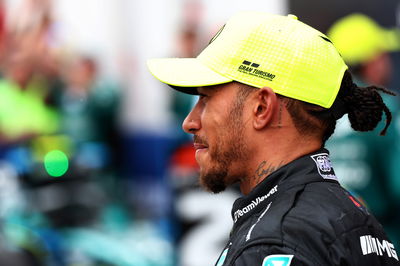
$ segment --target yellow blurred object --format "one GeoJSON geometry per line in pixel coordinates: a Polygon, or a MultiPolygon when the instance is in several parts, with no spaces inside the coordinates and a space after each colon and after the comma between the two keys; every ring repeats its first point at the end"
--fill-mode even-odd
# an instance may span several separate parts
{"type": "Polygon", "coordinates": [[[54,133],[59,127],[59,117],[57,112],[53,109],[45,105],[45,104],[39,89],[29,87],[25,90],[22,90],[16,83],[4,79],[0,81],[0,134],[12,141],[29,135],[46,134],[54,133]]]}
{"type": "Polygon", "coordinates": [[[329,29],[327,34],[330,38],[340,53],[347,64],[354,65],[371,60],[380,53],[400,50],[400,29],[385,29],[378,25],[377,23],[367,16],[362,14],[357,13],[346,16],[339,20],[329,29]]]}
{"type": "Polygon", "coordinates": [[[32,152],[35,160],[39,162],[43,162],[43,160],[46,154],[54,150],[59,150],[63,152],[68,157],[72,157],[73,152],[74,152],[72,140],[66,135],[59,134],[57,135],[42,135],[34,138],[31,143],[32,147],[32,152]]]}
{"type": "Polygon", "coordinates": [[[148,61],[149,68],[153,75],[161,81],[170,85],[181,91],[192,94],[197,94],[197,87],[213,85],[236,81],[259,88],[267,86],[273,89],[277,93],[282,95],[329,108],[333,103],[339,90],[343,75],[347,67],[343,60],[330,40],[322,33],[298,20],[295,15],[282,16],[269,14],[261,12],[241,12],[231,18],[212,40],[197,58],[175,58],[153,59],[148,61]]]}

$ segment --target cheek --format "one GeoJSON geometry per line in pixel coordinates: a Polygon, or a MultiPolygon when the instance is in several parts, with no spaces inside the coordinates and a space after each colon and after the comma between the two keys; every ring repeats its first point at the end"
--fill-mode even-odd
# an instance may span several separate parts
{"type": "Polygon", "coordinates": [[[201,116],[202,124],[204,126],[216,128],[221,128],[225,127],[225,125],[229,123],[229,110],[223,106],[214,106],[210,104],[207,108],[205,108],[201,116]]]}

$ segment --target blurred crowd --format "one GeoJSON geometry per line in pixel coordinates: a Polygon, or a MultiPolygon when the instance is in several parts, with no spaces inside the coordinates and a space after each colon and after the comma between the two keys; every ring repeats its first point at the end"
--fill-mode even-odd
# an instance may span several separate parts
{"type": "MultiPolygon", "coordinates": [[[[190,138],[181,132],[167,137],[156,137],[143,134],[131,135],[122,130],[119,122],[124,89],[122,83],[108,80],[100,75],[98,58],[72,51],[65,51],[54,35],[54,17],[51,0],[24,0],[14,15],[7,14],[4,1],[0,0],[0,265],[22,266],[27,265],[65,266],[76,265],[177,265],[192,266],[213,264],[231,228],[230,208],[239,192],[233,188],[219,195],[209,195],[197,187],[197,167],[190,138]]],[[[379,136],[380,127],[375,132],[357,134],[351,131],[346,118],[339,121],[335,135],[327,144],[333,155],[335,168],[342,184],[362,199],[383,225],[395,245],[400,249],[400,179],[397,166],[400,156],[399,97],[386,97],[393,114],[392,125],[385,138],[379,136]]],[[[398,30],[385,29],[363,14],[354,14],[338,21],[327,33],[338,48],[360,84],[374,84],[390,88],[399,94],[400,83],[395,78],[400,68],[400,34],[398,30]]],[[[186,1],[177,33],[175,57],[195,57],[217,28],[203,30],[202,25],[204,16],[201,1],[186,1]]],[[[196,99],[191,96],[172,92],[168,107],[174,116],[173,132],[180,132],[180,124],[196,99]]]]}
{"type": "Polygon", "coordinates": [[[100,80],[96,59],[84,54],[63,52],[53,35],[54,25],[51,1],[42,0],[22,1],[14,16],[6,13],[5,2],[0,3],[0,265],[170,265],[171,259],[164,259],[165,254],[172,258],[170,245],[149,225],[138,222],[134,225],[121,189],[120,136],[117,120],[120,98],[120,90],[116,83],[100,80]],[[146,249],[148,245],[158,247],[161,252],[146,249]]]}

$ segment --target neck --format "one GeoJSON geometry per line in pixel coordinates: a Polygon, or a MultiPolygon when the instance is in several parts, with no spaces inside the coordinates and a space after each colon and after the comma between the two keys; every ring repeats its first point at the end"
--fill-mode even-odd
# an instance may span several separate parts
{"type": "Polygon", "coordinates": [[[281,140],[270,138],[275,140],[274,141],[261,147],[258,154],[252,159],[253,165],[250,166],[250,171],[246,178],[241,180],[240,185],[241,192],[245,195],[252,191],[255,187],[272,173],[281,167],[300,157],[313,152],[321,148],[321,143],[317,141],[307,140],[301,140],[298,138],[288,141],[287,139],[281,138],[281,140]]]}

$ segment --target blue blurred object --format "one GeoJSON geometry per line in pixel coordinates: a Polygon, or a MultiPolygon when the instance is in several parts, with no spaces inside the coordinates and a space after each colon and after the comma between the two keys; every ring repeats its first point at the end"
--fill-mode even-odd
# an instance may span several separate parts
{"type": "Polygon", "coordinates": [[[19,175],[21,175],[29,173],[32,171],[33,166],[31,150],[27,147],[21,145],[17,145],[7,149],[7,147],[3,153],[3,159],[8,162],[11,163],[19,175]]]}
{"type": "Polygon", "coordinates": [[[151,219],[158,219],[171,215],[171,207],[172,203],[171,193],[171,189],[167,175],[169,160],[173,148],[176,143],[176,139],[167,135],[159,135],[154,133],[144,132],[136,132],[131,135],[124,138],[124,149],[125,167],[124,171],[127,177],[128,185],[127,197],[132,201],[139,215],[143,215],[151,219]]]}

